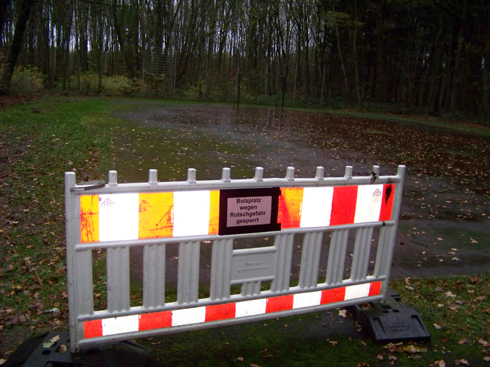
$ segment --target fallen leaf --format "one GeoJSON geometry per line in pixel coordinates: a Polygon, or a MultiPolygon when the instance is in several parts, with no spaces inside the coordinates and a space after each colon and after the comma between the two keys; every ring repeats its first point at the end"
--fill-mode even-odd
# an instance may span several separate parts
{"type": "Polygon", "coordinates": [[[489,342],[483,339],[479,339],[478,341],[481,345],[485,347],[489,346],[489,342]]]}
{"type": "Polygon", "coordinates": [[[43,348],[51,348],[54,344],[54,343],[47,341],[49,342],[44,342],[43,344],[43,348]]]}
{"type": "Polygon", "coordinates": [[[377,357],[378,360],[384,360],[384,356],[380,354],[378,354],[377,357]]]}
{"type": "Polygon", "coordinates": [[[455,295],[450,291],[449,291],[445,293],[445,296],[448,297],[454,298],[457,296],[455,295]]]}
{"type": "Polygon", "coordinates": [[[458,343],[460,345],[466,344],[467,343],[467,339],[465,338],[463,338],[459,340],[458,343]]]}
{"type": "Polygon", "coordinates": [[[455,360],[455,364],[458,365],[469,365],[469,362],[465,359],[461,359],[459,360],[455,360]]]}
{"type": "Polygon", "coordinates": [[[436,323],[434,323],[433,326],[438,330],[442,329],[442,327],[436,323]]]}
{"type": "Polygon", "coordinates": [[[446,364],[444,360],[439,360],[435,362],[434,361],[434,366],[442,367],[446,367],[446,364]]]}
{"type": "Polygon", "coordinates": [[[245,361],[244,360],[244,358],[242,357],[237,357],[237,360],[241,362],[245,361]]]}
{"type": "Polygon", "coordinates": [[[339,311],[339,316],[340,316],[344,318],[348,317],[347,316],[347,310],[343,309],[342,309],[340,310],[339,311]]]}
{"type": "Polygon", "coordinates": [[[472,283],[479,283],[480,281],[477,276],[474,276],[470,278],[470,279],[472,283]]]}

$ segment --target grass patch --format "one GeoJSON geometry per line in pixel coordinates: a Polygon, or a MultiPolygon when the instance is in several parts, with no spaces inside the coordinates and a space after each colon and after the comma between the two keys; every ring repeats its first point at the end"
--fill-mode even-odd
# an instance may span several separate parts
{"type": "Polygon", "coordinates": [[[39,330],[66,327],[67,305],[65,258],[64,201],[64,172],[74,170],[79,181],[98,178],[110,168],[110,125],[86,124],[81,122],[88,117],[101,121],[111,112],[108,100],[99,99],[94,100],[50,98],[43,101],[16,105],[0,111],[0,256],[2,263],[0,271],[0,291],[1,303],[0,310],[1,354],[14,349],[19,343],[19,339],[11,336],[19,334],[25,337],[39,330]]]}
{"type": "MultiPolygon", "coordinates": [[[[63,172],[75,170],[79,181],[98,179],[106,176],[108,170],[116,168],[124,181],[145,181],[149,167],[159,169],[161,181],[186,179],[185,166],[198,168],[198,179],[218,178],[221,173],[208,167],[237,166],[232,172],[233,178],[252,175],[252,160],[243,160],[252,152],[238,142],[218,141],[215,136],[187,131],[141,127],[121,121],[111,115],[110,100],[102,99],[49,98],[45,100],[10,107],[0,112],[0,256],[3,260],[0,271],[0,360],[6,357],[24,340],[43,331],[68,328],[67,319],[63,189],[63,172]],[[219,162],[206,162],[210,151],[219,152],[219,162]],[[113,160],[116,155],[121,161],[113,160]]],[[[353,324],[352,320],[335,317],[337,310],[179,334],[168,337],[142,339],[137,341],[152,348],[156,357],[162,363],[183,366],[228,366],[232,364],[270,366],[322,366],[328,364],[338,366],[410,365],[441,366],[442,360],[447,365],[483,365],[490,359],[490,306],[489,302],[490,274],[439,279],[395,280],[390,285],[400,293],[404,303],[417,309],[422,316],[432,335],[432,342],[427,344],[375,345],[365,334],[354,327],[351,335],[331,330],[343,330],[353,324]]],[[[94,292],[96,308],[104,308],[106,296],[104,281],[105,255],[103,251],[94,253],[94,274],[100,281],[96,282],[94,292]]],[[[142,303],[138,284],[132,283],[133,304],[142,303]]],[[[175,292],[169,290],[166,301],[175,301],[175,292]]],[[[201,295],[206,295],[207,289],[200,289],[201,295]]]]}

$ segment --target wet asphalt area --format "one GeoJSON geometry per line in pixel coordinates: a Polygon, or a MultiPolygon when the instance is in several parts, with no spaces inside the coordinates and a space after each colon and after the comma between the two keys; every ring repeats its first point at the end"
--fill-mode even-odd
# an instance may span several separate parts
{"type": "MultiPolygon", "coordinates": [[[[370,175],[372,165],[381,166],[381,175],[396,174],[397,165],[407,165],[407,171],[401,213],[392,266],[392,277],[427,277],[484,273],[490,271],[490,138],[459,131],[428,126],[417,122],[373,120],[343,116],[334,116],[323,113],[252,107],[208,106],[202,105],[126,102],[113,104],[113,115],[123,120],[122,125],[113,129],[113,142],[117,152],[114,165],[119,174],[119,180],[130,182],[146,181],[149,168],[159,169],[159,180],[186,180],[186,168],[197,168],[197,180],[220,179],[222,167],[231,167],[232,178],[253,177],[255,167],[260,166],[265,169],[264,177],[284,177],[288,165],[295,167],[296,177],[314,177],[316,166],[324,166],[326,177],[343,176],[346,165],[353,165],[353,175],[370,175]]],[[[176,250],[169,249],[170,258],[177,255],[176,250]]]]}

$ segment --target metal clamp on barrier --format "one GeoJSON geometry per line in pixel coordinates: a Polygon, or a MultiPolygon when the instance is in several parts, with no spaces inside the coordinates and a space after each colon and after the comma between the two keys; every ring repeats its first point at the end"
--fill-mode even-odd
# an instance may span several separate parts
{"type": "Polygon", "coordinates": [[[197,181],[195,169],[189,169],[187,181],[162,183],[157,181],[157,170],[150,170],[148,183],[117,184],[117,173],[110,170],[108,184],[77,185],[73,171],[65,174],[67,261],[71,348],[72,352],[99,344],[189,330],[286,316],[383,300],[387,291],[401,201],[405,167],[400,165],[395,176],[380,176],[378,165],[366,176],[352,177],[352,167],[347,166],[344,177],[326,178],[322,167],[318,167],[314,178],[294,178],[294,168],[288,168],[285,178],[263,178],[263,168],[257,168],[253,179],[232,180],[229,168],[224,168],[221,180],[197,181]],[[93,283],[102,281],[93,275],[93,251],[105,250],[107,293],[106,306],[99,311],[94,308],[93,283]],[[130,305],[130,250],[136,247],[143,248],[142,303],[136,306],[130,305]],[[176,300],[166,302],[166,293],[172,286],[168,284],[166,252],[168,245],[178,243],[176,300]],[[209,295],[199,297],[201,256],[205,252],[210,258],[209,295]],[[239,248],[235,243],[247,238],[265,237],[274,239],[264,245],[239,248]],[[290,286],[295,248],[301,248],[297,285],[290,286]],[[350,268],[346,268],[347,250],[353,253],[350,268]],[[231,291],[233,287],[240,287],[240,294],[231,291]],[[296,245],[295,241],[302,240],[302,246],[296,245]]]}

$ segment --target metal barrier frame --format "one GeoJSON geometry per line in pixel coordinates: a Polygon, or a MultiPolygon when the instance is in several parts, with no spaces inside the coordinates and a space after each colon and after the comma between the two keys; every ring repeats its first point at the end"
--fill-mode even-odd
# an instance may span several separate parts
{"type": "Polygon", "coordinates": [[[399,166],[395,176],[379,176],[379,166],[374,166],[369,176],[352,176],[352,167],[347,165],[344,177],[324,178],[324,167],[317,167],[315,178],[294,178],[294,168],[288,167],[285,178],[263,178],[263,169],[257,166],[254,179],[232,180],[230,168],[223,168],[221,180],[196,181],[196,169],[189,169],[187,181],[162,183],[157,181],[157,170],[150,170],[148,183],[117,183],[117,171],[109,171],[109,183],[90,186],[77,184],[74,172],[65,172],[65,195],[68,293],[71,351],[76,352],[93,346],[125,340],[294,315],[383,300],[387,292],[402,196],[405,166],[399,166]],[[105,195],[135,193],[190,192],[206,190],[250,190],[255,189],[365,186],[367,185],[394,185],[395,190],[390,219],[386,220],[330,226],[280,229],[275,231],[224,235],[215,234],[161,238],[81,243],[81,197],[85,195],[105,195]],[[105,248],[107,265],[107,310],[94,311],[92,251],[105,248]],[[144,250],[143,271],[143,306],[130,307],[129,271],[130,263],[130,247],[142,246],[144,250]],[[165,245],[179,242],[177,302],[165,303],[165,245]],[[212,241],[210,298],[198,299],[200,241],[212,241]],[[290,287],[291,259],[295,234],[304,234],[298,286],[290,287]],[[233,249],[234,239],[265,236],[274,237],[274,246],[248,249],[233,249]],[[331,233],[325,282],[318,282],[318,270],[324,233],[331,233]],[[349,279],[343,278],[349,230],[356,230],[352,266],[349,279]],[[373,275],[367,275],[374,227],[380,229],[373,275]],[[248,261],[250,273],[246,276],[237,274],[236,266],[239,261],[248,261]],[[242,292],[238,295],[230,295],[230,287],[233,283],[241,285],[242,292]],[[261,284],[264,280],[272,282],[269,290],[261,291],[261,284]],[[265,261],[265,266],[253,266],[254,260],[265,261]]]}

